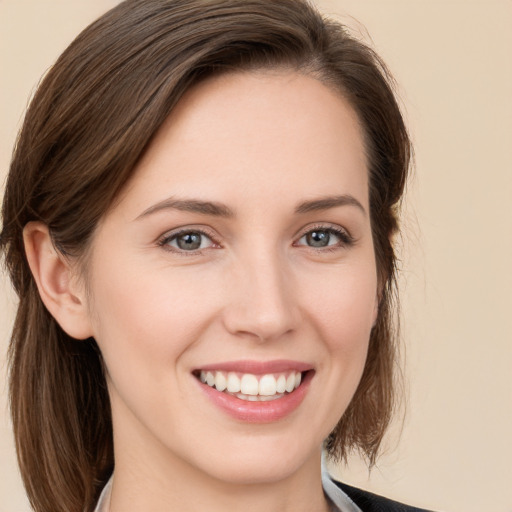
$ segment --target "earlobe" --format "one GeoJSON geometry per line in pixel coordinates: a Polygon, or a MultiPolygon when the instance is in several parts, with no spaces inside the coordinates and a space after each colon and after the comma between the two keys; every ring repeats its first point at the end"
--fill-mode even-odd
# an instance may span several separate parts
{"type": "Polygon", "coordinates": [[[85,294],[80,285],[70,261],[55,248],[48,228],[44,223],[32,221],[25,226],[23,233],[26,256],[41,298],[47,309],[67,334],[76,339],[85,339],[92,336],[92,332],[85,294]]]}

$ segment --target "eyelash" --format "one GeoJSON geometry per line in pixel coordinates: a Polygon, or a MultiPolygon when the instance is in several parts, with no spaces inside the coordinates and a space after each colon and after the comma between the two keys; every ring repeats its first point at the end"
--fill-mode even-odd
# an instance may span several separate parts
{"type": "MultiPolygon", "coordinates": [[[[171,233],[166,234],[158,240],[157,245],[170,252],[185,256],[190,256],[201,255],[205,249],[221,247],[220,243],[217,242],[213,234],[203,229],[187,227],[171,233]],[[189,250],[181,249],[170,245],[171,242],[177,240],[180,236],[187,234],[196,234],[207,238],[211,241],[212,245],[206,248],[201,249],[189,250]]],[[[293,245],[298,246],[307,247],[317,252],[333,251],[341,248],[353,246],[356,240],[345,230],[337,227],[319,224],[311,227],[304,231],[293,245]],[[298,242],[308,235],[315,232],[325,232],[330,235],[334,235],[341,241],[335,244],[319,247],[310,246],[305,244],[299,244],[298,242]]]]}
{"type": "Polygon", "coordinates": [[[171,233],[166,234],[158,240],[158,246],[162,247],[163,249],[176,254],[186,256],[193,256],[202,254],[204,248],[189,251],[182,249],[170,246],[171,242],[178,239],[181,235],[190,234],[197,234],[210,240],[214,248],[220,247],[220,244],[215,240],[215,236],[211,233],[203,229],[187,227],[171,233]]]}
{"type": "Polygon", "coordinates": [[[353,246],[355,242],[355,240],[349,232],[339,227],[332,226],[327,226],[323,224],[318,224],[307,228],[293,245],[300,245],[297,243],[309,234],[316,232],[325,232],[330,235],[334,235],[339,238],[340,242],[335,244],[322,247],[317,247],[299,244],[317,252],[334,251],[341,248],[347,248],[353,246]]]}

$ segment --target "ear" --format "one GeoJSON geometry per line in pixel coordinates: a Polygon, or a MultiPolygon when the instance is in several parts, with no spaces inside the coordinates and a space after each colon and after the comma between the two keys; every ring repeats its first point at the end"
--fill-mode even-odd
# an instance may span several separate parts
{"type": "Polygon", "coordinates": [[[75,339],[85,339],[93,335],[86,300],[86,295],[74,269],[71,261],[58,251],[54,245],[48,227],[43,223],[34,221],[27,224],[23,231],[25,250],[28,262],[42,300],[48,310],[66,333],[75,339]]]}

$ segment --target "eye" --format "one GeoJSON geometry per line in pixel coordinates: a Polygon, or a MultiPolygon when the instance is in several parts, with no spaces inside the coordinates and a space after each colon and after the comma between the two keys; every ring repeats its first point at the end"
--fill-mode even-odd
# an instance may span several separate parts
{"type": "Polygon", "coordinates": [[[184,230],[167,235],[159,242],[159,245],[165,248],[181,252],[190,252],[199,251],[215,245],[211,238],[204,232],[197,230],[184,230]]]}
{"type": "Polygon", "coordinates": [[[297,245],[303,245],[318,249],[331,247],[352,245],[353,241],[352,237],[346,232],[340,229],[329,227],[318,227],[310,230],[306,233],[298,240],[297,245]]]}

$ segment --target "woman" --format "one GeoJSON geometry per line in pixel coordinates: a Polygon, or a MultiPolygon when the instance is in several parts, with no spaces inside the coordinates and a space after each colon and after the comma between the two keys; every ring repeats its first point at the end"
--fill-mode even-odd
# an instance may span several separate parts
{"type": "Polygon", "coordinates": [[[337,461],[358,448],[372,465],[393,410],[395,347],[392,325],[395,264],[392,240],[397,230],[397,211],[409,167],[410,143],[385,67],[372,50],[350,37],[341,25],[325,20],[308,4],[293,0],[127,1],[113,9],[79,35],[46,76],[29,108],[13,158],[4,199],[1,242],[12,281],[20,299],[10,350],[12,412],[19,462],[30,501],[36,511],[282,510],[329,511],[416,510],[321,477],[322,446],[337,461]]]}

